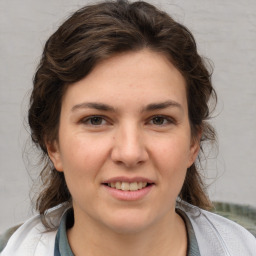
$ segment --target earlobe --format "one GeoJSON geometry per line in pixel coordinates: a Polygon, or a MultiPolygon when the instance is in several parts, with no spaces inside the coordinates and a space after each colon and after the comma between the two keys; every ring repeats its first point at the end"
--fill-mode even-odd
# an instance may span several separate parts
{"type": "Polygon", "coordinates": [[[198,155],[200,148],[200,143],[201,142],[197,141],[192,144],[194,145],[191,145],[191,165],[194,163],[198,155]]]}
{"type": "Polygon", "coordinates": [[[63,169],[61,157],[59,147],[57,142],[55,139],[55,141],[50,143],[46,143],[46,144],[48,155],[52,162],[56,170],[60,172],[63,172],[63,169]]]}
{"type": "Polygon", "coordinates": [[[190,160],[189,167],[194,163],[197,157],[200,150],[200,146],[201,132],[196,138],[192,139],[190,149],[190,160]]]}

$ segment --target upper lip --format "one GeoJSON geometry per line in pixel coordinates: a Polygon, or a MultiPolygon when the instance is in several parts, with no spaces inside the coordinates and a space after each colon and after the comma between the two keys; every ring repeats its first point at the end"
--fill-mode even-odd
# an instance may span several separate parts
{"type": "Polygon", "coordinates": [[[103,181],[103,183],[109,183],[122,182],[126,182],[130,183],[135,182],[141,182],[154,183],[154,181],[148,178],[142,177],[130,177],[121,176],[117,177],[113,177],[109,179],[103,181]]]}

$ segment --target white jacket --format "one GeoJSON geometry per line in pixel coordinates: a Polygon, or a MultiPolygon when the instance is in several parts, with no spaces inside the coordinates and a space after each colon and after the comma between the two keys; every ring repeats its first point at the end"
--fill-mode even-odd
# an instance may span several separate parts
{"type": "MultiPolygon", "coordinates": [[[[186,203],[183,202],[178,204],[177,208],[178,208],[186,214],[190,220],[193,227],[198,244],[201,256],[256,256],[256,238],[250,233],[242,227],[231,221],[218,215],[211,213],[186,203]]],[[[7,245],[0,255],[3,256],[54,256],[54,252],[55,238],[57,231],[49,232],[44,233],[45,229],[41,222],[39,214],[38,216],[33,217],[23,224],[10,238],[7,245]]],[[[56,215],[50,217],[52,223],[58,225],[60,221],[60,217],[56,215]]],[[[58,209],[52,212],[56,213],[58,209]]]]}

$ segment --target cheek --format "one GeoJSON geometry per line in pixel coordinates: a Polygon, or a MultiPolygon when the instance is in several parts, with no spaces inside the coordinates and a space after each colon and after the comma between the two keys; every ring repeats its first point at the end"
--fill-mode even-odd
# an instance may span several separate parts
{"type": "Polygon", "coordinates": [[[67,176],[70,172],[74,177],[79,178],[91,176],[95,176],[100,168],[104,163],[108,154],[108,142],[103,143],[102,140],[97,139],[79,135],[75,135],[68,138],[66,137],[61,146],[62,150],[61,154],[63,163],[63,168],[67,176]]]}
{"type": "Polygon", "coordinates": [[[97,176],[101,168],[105,153],[103,148],[100,149],[97,144],[90,141],[91,140],[73,137],[73,139],[67,140],[65,145],[62,145],[62,149],[63,169],[67,185],[74,201],[78,202],[88,200],[92,196],[91,192],[97,182],[97,176]]]}
{"type": "Polygon", "coordinates": [[[191,157],[190,150],[190,144],[189,140],[185,137],[184,138],[176,136],[171,137],[173,138],[166,138],[160,141],[153,143],[151,148],[153,149],[154,153],[151,154],[155,156],[157,162],[160,164],[168,166],[175,166],[178,168],[185,168],[186,169],[191,157]]]}
{"type": "Polygon", "coordinates": [[[159,143],[157,147],[154,147],[154,153],[152,153],[153,159],[154,164],[158,170],[159,174],[159,179],[160,183],[164,184],[163,190],[166,190],[170,198],[176,198],[181,189],[183,185],[187,170],[190,157],[190,146],[186,140],[177,139],[176,137],[172,139],[166,139],[160,143],[159,143]]]}

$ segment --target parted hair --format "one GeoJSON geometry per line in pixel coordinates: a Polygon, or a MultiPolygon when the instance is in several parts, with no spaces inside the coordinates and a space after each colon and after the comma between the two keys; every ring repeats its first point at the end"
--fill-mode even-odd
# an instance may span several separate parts
{"type": "Polygon", "coordinates": [[[212,98],[215,105],[217,99],[216,94],[211,82],[211,72],[207,67],[203,58],[198,54],[195,39],[189,30],[183,25],[173,20],[168,14],[145,2],[141,1],[131,3],[124,0],[108,1],[83,7],[71,15],[50,37],[45,44],[41,59],[33,80],[33,88],[30,99],[28,118],[32,140],[41,150],[45,164],[40,174],[42,185],[36,201],[36,208],[43,218],[49,209],[63,203],[72,206],[72,198],[65,181],[64,174],[55,169],[47,153],[46,142],[51,143],[58,139],[58,132],[62,99],[67,87],[80,80],[90,73],[95,66],[101,61],[119,53],[135,51],[146,49],[164,54],[180,72],[186,80],[188,110],[192,136],[196,139],[200,139],[201,152],[196,161],[187,171],[185,181],[180,193],[180,198],[187,202],[205,209],[209,208],[211,204],[206,192],[206,188],[199,172],[200,160],[203,150],[203,141],[215,142],[215,131],[209,123],[210,113],[209,102],[212,98]]]}

